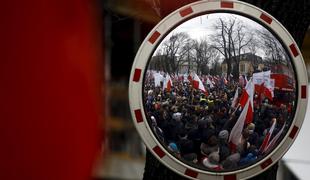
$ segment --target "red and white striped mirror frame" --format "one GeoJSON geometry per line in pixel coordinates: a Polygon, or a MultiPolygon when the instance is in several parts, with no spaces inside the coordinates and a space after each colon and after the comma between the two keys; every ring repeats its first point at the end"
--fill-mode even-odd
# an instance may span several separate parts
{"type": "Polygon", "coordinates": [[[177,173],[188,178],[193,179],[224,180],[229,180],[244,179],[252,177],[266,170],[279,160],[285,153],[293,143],[300,129],[305,117],[308,99],[308,82],[307,73],[303,58],[297,44],[287,30],[273,17],[266,12],[252,5],[238,1],[198,1],[181,8],[175,11],[163,19],[148,35],[140,47],[136,55],[132,68],[129,83],[129,100],[132,117],[137,130],[147,147],[158,160],[177,173]],[[171,31],[176,26],[185,21],[202,14],[215,13],[220,11],[224,11],[230,13],[245,15],[258,22],[265,25],[275,32],[282,41],[284,46],[289,50],[297,76],[297,85],[298,95],[295,115],[292,124],[287,133],[281,142],[274,150],[261,160],[252,165],[245,168],[229,172],[217,172],[205,171],[188,165],[182,162],[169,153],[161,144],[151,131],[144,112],[143,99],[143,76],[147,68],[147,64],[155,49],[167,33],[171,31]]]}

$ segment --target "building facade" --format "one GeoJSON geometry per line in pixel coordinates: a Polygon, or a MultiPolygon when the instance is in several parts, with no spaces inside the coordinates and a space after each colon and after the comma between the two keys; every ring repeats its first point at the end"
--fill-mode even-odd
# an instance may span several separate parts
{"type": "MultiPolygon", "coordinates": [[[[232,59],[231,68],[232,66],[231,73],[236,72],[236,67],[237,65],[235,60],[234,62],[234,59],[238,59],[239,61],[239,74],[243,75],[247,75],[251,74],[255,71],[258,70],[262,70],[264,67],[264,65],[262,61],[262,57],[258,56],[254,54],[248,53],[244,53],[246,54],[242,54],[239,56],[234,56],[230,59],[232,59]]],[[[227,62],[225,59],[221,65],[222,74],[225,75],[227,75],[228,67],[227,62]]]]}

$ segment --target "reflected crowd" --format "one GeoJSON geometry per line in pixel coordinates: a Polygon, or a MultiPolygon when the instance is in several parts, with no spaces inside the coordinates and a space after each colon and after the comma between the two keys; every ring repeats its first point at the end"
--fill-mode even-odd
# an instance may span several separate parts
{"type": "MultiPolygon", "coordinates": [[[[186,163],[197,166],[202,169],[221,171],[237,169],[241,167],[250,165],[256,162],[270,153],[283,138],[287,131],[293,118],[295,96],[294,91],[289,92],[278,90],[273,90],[273,96],[270,98],[255,87],[252,96],[252,107],[249,102],[245,106],[241,103],[250,81],[251,77],[240,76],[238,79],[231,77],[223,77],[207,75],[203,76],[198,76],[205,89],[203,90],[196,88],[194,84],[193,75],[169,76],[171,83],[169,87],[165,85],[165,79],[158,84],[153,71],[148,70],[144,80],[144,108],[150,127],[157,138],[166,149],[176,157],[186,163]]],[[[161,73],[164,79],[169,75],[161,73]]]]}

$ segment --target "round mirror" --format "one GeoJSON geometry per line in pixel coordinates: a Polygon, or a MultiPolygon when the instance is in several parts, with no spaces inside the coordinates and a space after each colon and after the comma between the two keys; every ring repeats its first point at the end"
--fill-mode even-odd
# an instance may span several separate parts
{"type": "Polygon", "coordinates": [[[247,178],[265,170],[278,160],[286,151],[295,138],[304,118],[307,101],[307,75],[301,54],[293,39],[289,34],[278,22],[265,12],[242,2],[225,2],[199,2],[180,9],[170,15],[157,25],[142,45],[136,57],[130,80],[130,100],[133,117],[137,128],[146,145],[160,161],[178,173],[191,178],[208,179],[215,179],[219,176],[238,179],[247,178]]]}

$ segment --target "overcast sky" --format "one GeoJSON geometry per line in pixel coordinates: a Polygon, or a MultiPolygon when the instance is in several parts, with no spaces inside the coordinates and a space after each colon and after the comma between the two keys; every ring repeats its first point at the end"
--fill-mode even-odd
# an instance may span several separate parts
{"type": "MultiPolygon", "coordinates": [[[[233,17],[233,16],[237,18],[237,20],[238,20],[244,23],[249,30],[252,31],[256,29],[260,29],[265,28],[256,22],[248,18],[239,15],[226,13],[211,13],[213,14],[202,15],[189,20],[183,23],[176,28],[167,35],[162,42],[166,41],[167,40],[174,34],[180,32],[184,32],[188,33],[191,38],[199,40],[202,38],[206,38],[213,33],[214,33],[213,25],[216,23],[219,18],[225,19],[229,19],[233,17]]],[[[265,56],[264,52],[261,50],[256,53],[256,55],[263,57],[265,56]]],[[[157,53],[155,52],[154,56],[157,53]]]]}
{"type": "Polygon", "coordinates": [[[263,28],[261,25],[250,19],[239,15],[226,13],[211,13],[213,14],[204,15],[194,18],[183,23],[170,33],[171,34],[178,32],[186,32],[194,39],[199,39],[209,35],[212,34],[213,29],[212,27],[217,21],[220,18],[229,20],[230,18],[235,17],[240,21],[244,23],[250,29],[259,29],[263,28]]]}

